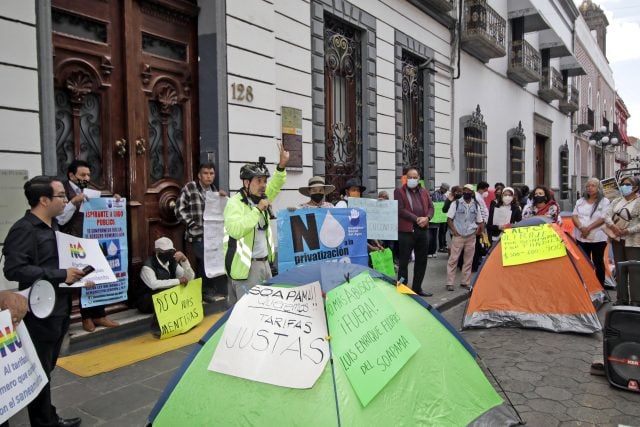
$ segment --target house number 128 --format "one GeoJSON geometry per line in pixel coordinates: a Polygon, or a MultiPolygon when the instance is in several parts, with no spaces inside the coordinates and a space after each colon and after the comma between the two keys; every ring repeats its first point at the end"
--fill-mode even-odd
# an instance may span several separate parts
{"type": "Polygon", "coordinates": [[[241,83],[231,83],[232,93],[232,100],[242,101],[246,100],[248,102],[252,102],[254,97],[253,94],[252,86],[248,85],[246,86],[241,83]]]}

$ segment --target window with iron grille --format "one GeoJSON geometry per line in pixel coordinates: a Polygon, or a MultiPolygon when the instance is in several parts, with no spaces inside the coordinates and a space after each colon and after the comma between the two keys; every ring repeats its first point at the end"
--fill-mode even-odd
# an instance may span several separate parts
{"type": "MultiPolygon", "coordinates": [[[[362,172],[362,129],[361,36],[360,31],[336,19],[329,15],[325,15],[324,39],[325,97],[325,180],[340,190],[347,180],[354,177],[361,178],[362,172]]],[[[339,194],[333,193],[327,197],[332,202],[337,200],[339,194]]]]}
{"type": "Polygon", "coordinates": [[[402,71],[402,152],[403,160],[402,164],[404,168],[413,167],[417,168],[424,177],[426,172],[424,161],[424,139],[423,94],[424,90],[422,73],[418,66],[421,61],[415,56],[403,50],[401,67],[402,71]]]}
{"type": "Polygon", "coordinates": [[[509,155],[507,162],[509,181],[510,186],[515,187],[520,187],[524,185],[525,161],[525,135],[520,121],[517,127],[508,132],[508,139],[509,155]]]}
{"type": "Polygon", "coordinates": [[[559,164],[560,162],[560,175],[559,179],[560,185],[560,199],[569,199],[569,149],[566,143],[560,149],[559,164]]]}
{"type": "Polygon", "coordinates": [[[475,184],[481,181],[485,181],[487,173],[486,169],[487,159],[487,152],[486,148],[487,142],[486,138],[487,132],[487,127],[480,109],[479,104],[475,111],[469,116],[462,118],[463,122],[463,156],[464,160],[463,175],[463,182],[475,184]]]}

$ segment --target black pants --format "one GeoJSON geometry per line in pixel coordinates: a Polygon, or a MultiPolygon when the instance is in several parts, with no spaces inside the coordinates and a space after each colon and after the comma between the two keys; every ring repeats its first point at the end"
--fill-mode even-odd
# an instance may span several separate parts
{"type": "Polygon", "coordinates": [[[203,241],[194,241],[191,243],[196,259],[196,277],[202,278],[202,288],[203,294],[218,294],[227,295],[227,275],[218,276],[213,278],[208,278],[205,273],[204,260],[204,248],[203,241]]]}
{"type": "MultiPolygon", "coordinates": [[[[640,282],[640,273],[636,269],[630,268],[628,271],[628,277],[622,277],[620,269],[616,268],[617,296],[617,303],[628,304],[632,301],[640,301],[640,294],[637,292],[640,282]],[[631,288],[631,295],[630,295],[628,286],[631,288]]],[[[636,261],[640,260],[640,247],[626,247],[624,240],[620,241],[612,241],[612,246],[616,267],[618,262],[629,261],[635,260],[636,261]]]]}
{"type": "Polygon", "coordinates": [[[592,259],[591,260],[594,266],[596,275],[601,285],[604,285],[605,277],[604,250],[605,251],[607,243],[606,241],[602,242],[584,242],[578,240],[577,243],[582,249],[585,253],[588,259],[592,259]]]}
{"type": "Polygon", "coordinates": [[[417,227],[413,232],[399,232],[398,236],[399,254],[398,252],[399,261],[398,280],[402,279],[405,284],[408,280],[408,266],[411,256],[413,250],[415,257],[412,287],[413,291],[421,291],[422,282],[425,275],[427,264],[428,238],[427,230],[422,228],[417,227]]]}
{"type": "Polygon", "coordinates": [[[446,222],[439,224],[438,233],[438,250],[442,250],[447,248],[447,238],[448,226],[446,222]]]}
{"type": "Polygon", "coordinates": [[[429,226],[428,229],[428,252],[427,250],[428,255],[434,255],[437,251],[437,243],[438,245],[437,239],[438,231],[439,227],[435,224],[433,226],[429,226]]]}
{"type": "Polygon", "coordinates": [[[68,315],[64,317],[58,316],[45,319],[37,319],[28,312],[24,319],[25,324],[32,340],[43,369],[45,372],[49,381],[38,395],[28,406],[29,419],[32,427],[36,427],[53,426],[57,425],[57,414],[56,409],[51,402],[51,373],[56,365],[63,340],[68,330],[70,320],[68,315]]]}
{"type": "Polygon", "coordinates": [[[84,308],[81,307],[80,311],[82,319],[96,319],[101,318],[106,316],[105,308],[104,304],[99,306],[84,308]]]}

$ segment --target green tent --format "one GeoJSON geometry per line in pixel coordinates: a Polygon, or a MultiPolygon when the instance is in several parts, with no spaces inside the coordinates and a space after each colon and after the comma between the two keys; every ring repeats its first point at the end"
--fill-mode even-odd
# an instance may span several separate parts
{"type": "Polygon", "coordinates": [[[378,273],[363,266],[330,263],[299,267],[272,278],[273,286],[295,286],[319,280],[328,297],[334,288],[351,285],[344,280],[362,274],[371,275],[377,292],[382,295],[419,343],[419,348],[364,407],[347,377],[343,364],[336,360],[336,343],[333,337],[340,334],[331,330],[331,318],[328,322],[333,361],[328,364],[311,389],[293,389],[248,380],[211,371],[207,368],[222,335],[229,312],[205,335],[167,387],[149,416],[149,424],[155,426],[292,426],[376,426],[423,425],[428,426],[517,425],[516,419],[477,365],[474,351],[437,312],[419,297],[401,293],[378,273]]]}

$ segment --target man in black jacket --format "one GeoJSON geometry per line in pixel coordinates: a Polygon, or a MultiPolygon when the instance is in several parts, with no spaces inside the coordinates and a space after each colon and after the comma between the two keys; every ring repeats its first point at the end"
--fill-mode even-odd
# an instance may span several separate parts
{"type": "MultiPolygon", "coordinates": [[[[25,195],[31,208],[25,215],[12,226],[4,242],[3,253],[5,257],[4,273],[7,280],[19,282],[19,290],[28,289],[37,279],[43,279],[52,283],[56,290],[56,302],[52,313],[47,319],[39,319],[29,312],[24,316],[24,322],[32,340],[42,366],[50,381],[50,373],[55,367],[61,346],[68,329],[71,304],[71,293],[58,287],[63,283],[73,284],[84,276],[82,270],[75,268],[60,269],[55,231],[59,229],[55,217],[63,212],[67,199],[62,182],[56,179],[44,176],[36,176],[24,185],[25,195]]],[[[51,391],[49,382],[28,406],[29,417],[31,426],[78,426],[81,422],[81,418],[64,419],[59,416],[51,402],[51,391]]]]}

